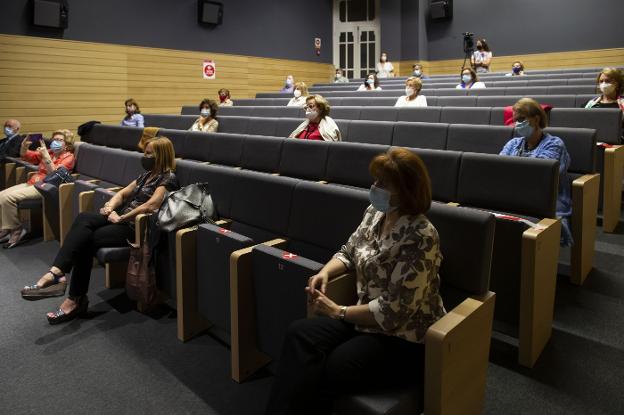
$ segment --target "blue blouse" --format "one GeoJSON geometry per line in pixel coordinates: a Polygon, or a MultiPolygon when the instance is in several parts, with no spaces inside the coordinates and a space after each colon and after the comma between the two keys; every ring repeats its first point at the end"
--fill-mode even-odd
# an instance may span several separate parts
{"type": "Polygon", "coordinates": [[[562,140],[558,137],[545,133],[537,146],[529,151],[527,148],[525,137],[520,137],[514,138],[507,142],[499,155],[554,159],[559,161],[559,178],[558,195],[556,213],[557,217],[561,219],[562,223],[561,246],[570,246],[573,242],[570,230],[569,219],[572,213],[572,208],[570,182],[567,172],[570,164],[571,158],[562,140]]]}
{"type": "Polygon", "coordinates": [[[144,119],[143,115],[137,113],[129,117],[127,116],[124,118],[120,124],[122,126],[136,127],[143,128],[144,126],[144,119]]]}

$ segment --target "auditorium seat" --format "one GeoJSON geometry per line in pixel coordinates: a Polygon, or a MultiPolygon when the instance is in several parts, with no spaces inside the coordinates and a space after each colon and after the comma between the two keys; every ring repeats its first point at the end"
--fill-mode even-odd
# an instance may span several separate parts
{"type": "Polygon", "coordinates": [[[289,139],[284,141],[278,171],[280,175],[299,178],[309,180],[317,180],[325,176],[325,172],[330,142],[314,142],[310,140],[303,140],[289,139]]]}
{"type": "Polygon", "coordinates": [[[474,108],[452,107],[441,107],[440,119],[439,121],[444,123],[474,124],[483,124],[487,125],[490,124],[490,108],[481,107],[483,108],[476,107],[474,108]]]}
{"type": "Polygon", "coordinates": [[[397,120],[397,112],[394,107],[383,107],[370,106],[366,107],[362,107],[360,113],[360,120],[381,121],[389,121],[393,122],[397,120]]]}
{"type": "Polygon", "coordinates": [[[444,150],[447,146],[447,136],[449,124],[443,123],[411,122],[396,122],[393,131],[392,142],[392,146],[412,147],[434,149],[444,150]]]}
{"type": "Polygon", "coordinates": [[[240,161],[240,165],[243,169],[254,170],[262,172],[275,173],[278,171],[280,162],[282,155],[282,146],[286,140],[273,137],[253,136],[248,136],[243,142],[242,154],[240,161]]]}
{"type": "Polygon", "coordinates": [[[324,180],[333,184],[345,185],[363,188],[369,188],[373,183],[373,179],[369,172],[369,164],[374,157],[387,151],[390,146],[375,144],[362,144],[354,146],[349,143],[331,143],[328,149],[327,162],[324,176],[324,180]]]}
{"type": "Polygon", "coordinates": [[[392,141],[392,138],[394,123],[385,121],[352,121],[349,126],[348,133],[342,132],[343,141],[351,142],[368,143],[390,145],[392,141]]]}

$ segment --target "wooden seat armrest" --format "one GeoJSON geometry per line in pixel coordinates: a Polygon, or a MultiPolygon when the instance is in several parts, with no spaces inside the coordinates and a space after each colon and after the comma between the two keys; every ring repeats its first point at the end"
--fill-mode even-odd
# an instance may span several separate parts
{"type": "MultiPolygon", "coordinates": [[[[253,289],[252,268],[252,254],[253,246],[235,251],[230,255],[230,288],[231,320],[231,377],[237,382],[242,382],[270,361],[269,357],[258,350],[256,338],[255,307],[255,297],[253,289]]],[[[288,242],[284,239],[274,239],[262,244],[280,248],[288,242]]]]}
{"type": "Polygon", "coordinates": [[[79,209],[79,213],[85,212],[94,210],[93,209],[93,200],[95,192],[94,190],[89,190],[91,191],[85,191],[81,192],[78,196],[79,204],[78,202],[79,209]]]}
{"type": "Polygon", "coordinates": [[[328,184],[328,181],[323,180],[319,180],[318,182],[317,180],[317,183],[324,184],[328,184]]]}
{"type": "Polygon", "coordinates": [[[326,295],[337,304],[342,305],[354,305],[358,302],[356,283],[356,276],[355,272],[347,272],[334,277],[330,277],[327,284],[326,291],[326,295]]]}
{"type": "Polygon", "coordinates": [[[105,190],[107,190],[114,193],[118,192],[124,188],[119,186],[117,187],[108,188],[105,190]]]}
{"type": "Polygon", "coordinates": [[[594,253],[596,233],[596,219],[599,199],[600,183],[601,178],[599,174],[587,174],[575,179],[572,183],[572,211],[571,230],[574,241],[571,250],[571,264],[570,281],[574,284],[581,285],[587,277],[593,266],[594,253]]]}
{"type": "Polygon", "coordinates": [[[28,180],[34,175],[38,173],[34,171],[33,171],[29,172],[27,174],[26,180],[28,180]]]}
{"type": "Polygon", "coordinates": [[[149,223],[149,218],[151,215],[149,212],[144,214],[138,214],[135,218],[135,243],[139,244],[142,243],[149,223]]]}
{"type": "Polygon", "coordinates": [[[624,145],[614,145],[605,149],[604,153],[603,188],[603,228],[604,232],[613,232],[619,223],[622,198],[622,182],[624,175],[624,145]]]}
{"type": "Polygon", "coordinates": [[[216,225],[221,227],[224,228],[229,229],[230,225],[231,227],[232,220],[230,219],[220,219],[215,222],[216,225]]]}
{"type": "Polygon", "coordinates": [[[455,414],[480,414],[483,410],[495,298],[495,294],[490,292],[481,298],[468,298],[451,310],[442,318],[429,327],[425,336],[425,390],[424,413],[430,415],[455,414]]]}
{"type": "Polygon", "coordinates": [[[560,245],[561,221],[554,219],[542,219],[536,226],[523,231],[521,246],[521,269],[519,335],[519,363],[526,367],[533,367],[551,336],[553,316],[557,273],[560,245]]]}

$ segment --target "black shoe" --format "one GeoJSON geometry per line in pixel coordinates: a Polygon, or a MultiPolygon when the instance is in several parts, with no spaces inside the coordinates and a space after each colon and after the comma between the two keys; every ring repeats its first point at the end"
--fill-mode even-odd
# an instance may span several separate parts
{"type": "Polygon", "coordinates": [[[67,285],[67,281],[60,281],[60,279],[64,277],[64,274],[57,274],[51,271],[47,272],[53,276],[53,278],[51,282],[43,287],[36,284],[25,286],[21,291],[22,297],[27,300],[34,300],[51,297],[63,296],[65,293],[67,285]]]}
{"type": "Polygon", "coordinates": [[[27,233],[27,231],[25,228],[21,228],[20,232],[16,239],[13,239],[12,235],[8,242],[3,245],[4,250],[5,249],[9,249],[13,248],[18,245],[25,240],[24,239],[24,238],[27,233]]]}
{"type": "Polygon", "coordinates": [[[48,321],[50,325],[54,325],[69,321],[87,312],[88,306],[88,299],[86,295],[79,298],[78,303],[74,309],[68,313],[66,313],[59,307],[54,313],[54,317],[47,316],[48,321]]]}

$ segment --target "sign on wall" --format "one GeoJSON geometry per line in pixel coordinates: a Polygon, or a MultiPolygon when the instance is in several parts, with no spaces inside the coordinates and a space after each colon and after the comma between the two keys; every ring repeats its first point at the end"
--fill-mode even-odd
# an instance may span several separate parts
{"type": "Polygon", "coordinates": [[[214,61],[212,60],[204,60],[203,63],[203,78],[213,80],[211,79],[216,79],[216,66],[214,61]]]}

